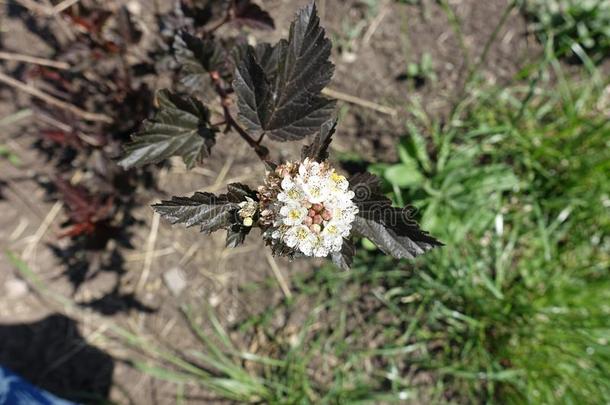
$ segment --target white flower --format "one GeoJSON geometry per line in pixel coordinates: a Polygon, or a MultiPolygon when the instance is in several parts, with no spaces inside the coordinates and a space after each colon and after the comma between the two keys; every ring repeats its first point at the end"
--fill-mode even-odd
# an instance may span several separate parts
{"type": "Polygon", "coordinates": [[[279,240],[288,246],[307,256],[325,257],[332,253],[341,250],[344,238],[349,236],[358,209],[353,201],[354,193],[349,190],[349,184],[346,178],[338,173],[325,162],[320,163],[307,159],[298,165],[289,163],[284,166],[294,169],[285,169],[282,165],[277,172],[282,174],[281,190],[277,195],[277,202],[270,205],[275,213],[273,223],[273,230],[269,233],[273,239],[279,240]]]}
{"type": "Polygon", "coordinates": [[[320,203],[327,199],[330,191],[329,187],[329,183],[327,179],[323,177],[319,176],[311,176],[306,180],[301,180],[302,188],[308,201],[313,204],[316,203],[320,203]]]}
{"type": "Polygon", "coordinates": [[[283,179],[281,185],[283,191],[278,194],[278,201],[286,203],[300,203],[303,199],[305,197],[302,188],[293,182],[292,178],[288,176],[283,179]]]}
{"type": "Polygon", "coordinates": [[[299,205],[284,205],[280,210],[280,214],[283,218],[283,224],[291,226],[296,225],[300,225],[308,214],[308,210],[304,207],[299,205]]]}

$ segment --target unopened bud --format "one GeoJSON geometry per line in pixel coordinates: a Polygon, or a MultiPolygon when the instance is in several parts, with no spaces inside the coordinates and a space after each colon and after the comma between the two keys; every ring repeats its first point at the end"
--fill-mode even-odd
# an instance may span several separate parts
{"type": "Polygon", "coordinates": [[[313,223],[316,224],[321,224],[323,222],[323,218],[319,215],[315,215],[313,218],[313,223]]]}
{"type": "Polygon", "coordinates": [[[321,225],[317,224],[314,224],[310,226],[310,230],[315,233],[318,234],[321,232],[321,225]]]}
{"type": "Polygon", "coordinates": [[[328,210],[323,210],[325,211],[321,214],[322,218],[326,221],[329,221],[332,217],[332,213],[328,210]]]}
{"type": "Polygon", "coordinates": [[[308,217],[305,218],[303,222],[306,226],[309,226],[313,224],[313,218],[308,216],[308,217]]]}

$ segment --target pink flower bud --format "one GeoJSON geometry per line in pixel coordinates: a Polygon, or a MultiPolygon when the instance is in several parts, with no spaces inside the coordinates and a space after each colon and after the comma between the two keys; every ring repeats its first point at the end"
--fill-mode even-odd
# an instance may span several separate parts
{"type": "Polygon", "coordinates": [[[318,224],[314,224],[310,226],[310,230],[314,233],[319,234],[321,231],[321,226],[318,224]]]}
{"type": "Polygon", "coordinates": [[[317,204],[313,204],[312,209],[316,211],[317,212],[319,212],[323,210],[324,208],[322,204],[316,203],[317,204]]]}
{"type": "Polygon", "coordinates": [[[323,222],[323,218],[319,215],[315,215],[313,218],[313,223],[316,224],[321,224],[323,222]]]}
{"type": "Polygon", "coordinates": [[[306,226],[309,226],[313,224],[313,218],[311,217],[306,217],[303,222],[306,226]]]}
{"type": "Polygon", "coordinates": [[[332,217],[332,213],[328,210],[323,210],[325,211],[321,214],[322,218],[326,221],[329,221],[332,217]]]}
{"type": "Polygon", "coordinates": [[[312,207],[308,212],[308,216],[313,218],[314,217],[318,214],[317,213],[312,207]]]}

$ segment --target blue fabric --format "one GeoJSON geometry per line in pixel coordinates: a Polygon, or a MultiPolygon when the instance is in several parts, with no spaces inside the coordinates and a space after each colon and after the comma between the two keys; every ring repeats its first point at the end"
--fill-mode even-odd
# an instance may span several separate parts
{"type": "Polygon", "coordinates": [[[76,405],[75,403],[63,400],[47,392],[37,388],[31,384],[7,369],[0,366],[0,405],[76,405]]]}

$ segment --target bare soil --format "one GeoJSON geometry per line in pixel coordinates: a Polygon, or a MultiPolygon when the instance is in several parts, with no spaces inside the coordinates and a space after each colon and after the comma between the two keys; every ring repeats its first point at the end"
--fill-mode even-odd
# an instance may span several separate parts
{"type": "MultiPolygon", "coordinates": [[[[110,271],[101,272],[75,292],[64,274],[65,270],[49,248],[49,244],[65,244],[68,240],[57,240],[64,214],[54,201],[47,201],[45,192],[33,179],[49,171],[49,166],[31,146],[35,138],[26,131],[34,117],[0,128],[0,143],[9,146],[23,161],[19,168],[0,158],[0,178],[4,183],[0,205],[0,250],[18,252],[50,291],[73,298],[77,302],[91,302],[106,296],[99,308],[103,319],[122,325],[143,336],[152,336],[179,348],[197,347],[192,335],[178,314],[177,307],[183,303],[210,303],[227,326],[280,300],[282,293],[263,245],[256,237],[250,237],[244,246],[234,250],[224,249],[224,234],[202,236],[196,229],[184,230],[160,221],[158,228],[152,226],[155,221],[149,204],[172,195],[186,195],[198,190],[221,192],[229,181],[257,185],[264,169],[241,141],[229,135],[220,139],[213,155],[202,168],[189,172],[177,160],[159,173],[158,191],[137,190],[146,201],[134,214],[139,222],[130,241],[134,248],[123,250],[125,275],[110,271]],[[178,267],[188,279],[187,289],[175,297],[163,283],[163,273],[178,267]],[[249,287],[265,281],[274,288],[254,289],[249,287]],[[119,277],[119,290],[111,294],[119,277]]],[[[445,12],[435,1],[424,1],[422,6],[404,5],[394,1],[379,1],[372,11],[364,1],[319,1],[322,19],[336,45],[333,57],[337,67],[332,89],[398,110],[395,118],[354,104],[340,103],[341,122],[334,147],[337,151],[358,153],[369,161],[394,160],[394,142],[403,135],[411,101],[417,98],[432,115],[444,118],[450,109],[470,65],[476,63],[509,1],[503,0],[475,0],[449,1],[462,26],[461,33],[467,56],[445,12]],[[401,79],[408,62],[419,61],[424,52],[431,55],[438,80],[419,85],[401,79]]],[[[24,286],[21,275],[2,253],[0,257],[0,362],[55,393],[72,399],[85,392],[93,395],[92,402],[105,398],[120,403],[149,404],[174,404],[176,387],[168,383],[161,383],[134,370],[126,360],[127,353],[115,342],[104,337],[105,327],[98,316],[52,304],[24,286]]],[[[491,47],[482,72],[489,83],[502,83],[511,79],[528,61],[540,52],[540,45],[528,38],[523,17],[515,10],[491,47]]],[[[9,16],[4,4],[0,11],[1,49],[8,52],[21,52],[44,57],[49,50],[32,31],[32,22],[9,16]]],[[[252,34],[259,40],[273,40],[287,35],[289,23],[298,7],[308,3],[304,0],[261,0],[276,20],[276,32],[252,34]]],[[[0,119],[30,106],[28,97],[4,85],[0,86],[0,119]]],[[[275,260],[288,284],[293,273],[312,271],[314,262],[275,260]]],[[[186,394],[191,403],[214,403],[202,392],[187,386],[186,394]]],[[[296,157],[299,145],[273,145],[283,158],[296,157]]],[[[20,68],[14,62],[1,63],[3,73],[20,68]]],[[[55,23],[38,16],[41,28],[55,23]]]]}

